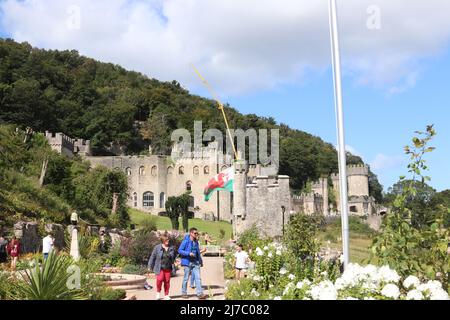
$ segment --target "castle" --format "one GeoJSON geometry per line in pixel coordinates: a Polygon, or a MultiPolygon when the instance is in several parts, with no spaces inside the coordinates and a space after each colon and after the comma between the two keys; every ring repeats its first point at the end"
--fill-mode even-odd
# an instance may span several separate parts
{"type": "MultiPolygon", "coordinates": [[[[331,186],[328,181],[328,177],[323,177],[311,185],[311,192],[292,197],[292,208],[297,212],[304,212],[308,214],[322,214],[326,216],[340,214],[340,197],[339,174],[333,174],[330,176],[331,186]],[[333,195],[334,203],[329,203],[330,193],[333,195]]],[[[348,200],[348,212],[353,215],[364,216],[376,214],[377,206],[374,198],[369,195],[369,166],[361,164],[359,165],[347,165],[347,172],[348,200]]]]}
{"type": "MultiPolygon", "coordinates": [[[[215,192],[208,202],[204,201],[203,189],[212,177],[229,167],[228,162],[219,160],[225,156],[219,153],[218,145],[214,142],[194,152],[185,152],[183,146],[179,144],[174,147],[171,155],[123,156],[92,156],[89,140],[72,139],[61,133],[53,134],[46,131],[45,135],[52,149],[69,157],[79,155],[91,163],[91,167],[102,166],[124,172],[128,178],[129,191],[128,206],[155,215],[165,214],[165,201],[172,196],[178,196],[190,191],[190,201],[189,210],[192,217],[208,220],[222,220],[232,222],[235,236],[253,225],[257,226],[259,231],[269,236],[282,236],[283,225],[289,221],[289,215],[298,212],[312,214],[335,215],[339,214],[339,175],[331,175],[332,187],[329,188],[328,177],[323,177],[312,185],[312,192],[291,197],[288,176],[278,175],[277,168],[258,165],[249,165],[244,161],[235,162],[234,193],[223,191],[215,192]],[[335,203],[329,203],[330,193],[334,195],[335,203]]],[[[349,210],[351,214],[366,215],[374,212],[374,200],[369,195],[368,166],[348,166],[349,210]]]]}

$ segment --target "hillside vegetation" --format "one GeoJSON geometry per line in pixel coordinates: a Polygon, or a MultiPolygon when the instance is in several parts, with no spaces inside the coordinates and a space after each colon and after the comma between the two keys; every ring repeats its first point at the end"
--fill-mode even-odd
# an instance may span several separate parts
{"type": "MultiPolygon", "coordinates": [[[[173,130],[183,128],[193,131],[194,120],[202,120],[204,129],[215,128],[224,131],[224,123],[215,102],[192,94],[182,88],[178,82],[162,82],[147,77],[137,72],[128,71],[117,65],[102,63],[80,55],[75,51],[51,51],[34,48],[27,43],[18,43],[12,40],[0,40],[0,122],[15,124],[23,128],[30,127],[37,131],[63,132],[72,137],[90,139],[96,155],[110,155],[113,146],[122,146],[127,154],[140,154],[148,152],[149,144],[155,153],[168,154],[171,145],[170,136],[173,130]]],[[[337,154],[332,144],[324,142],[320,138],[299,130],[294,130],[283,124],[277,124],[273,118],[264,118],[253,114],[243,115],[227,104],[226,111],[231,127],[243,129],[280,129],[280,173],[290,175],[292,189],[299,190],[304,188],[308,180],[313,181],[320,177],[337,171],[337,154]]],[[[377,199],[381,199],[381,187],[373,174],[371,181],[371,192],[377,199]]],[[[362,159],[349,155],[349,163],[361,163],[362,159]]]]}
{"type": "Polygon", "coordinates": [[[77,210],[81,218],[88,222],[101,222],[105,224],[115,226],[124,225],[128,222],[127,210],[125,206],[127,194],[127,184],[125,175],[121,172],[113,171],[103,168],[89,169],[89,164],[77,158],[71,160],[52,151],[43,134],[26,135],[26,133],[10,125],[0,125],[0,224],[11,226],[16,220],[38,220],[46,222],[68,223],[72,210],[77,210]],[[116,214],[112,216],[112,196],[114,192],[120,194],[116,214]],[[42,187],[39,181],[41,175],[42,165],[45,159],[49,161],[42,187]]]}

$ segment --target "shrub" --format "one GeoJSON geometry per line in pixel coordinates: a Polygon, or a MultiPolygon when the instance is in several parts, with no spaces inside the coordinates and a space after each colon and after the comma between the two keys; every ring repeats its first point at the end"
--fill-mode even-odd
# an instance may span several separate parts
{"type": "Polygon", "coordinates": [[[107,287],[103,287],[92,300],[121,300],[125,298],[126,296],[126,291],[122,289],[114,289],[107,287]]]}
{"type": "Polygon", "coordinates": [[[445,218],[449,211],[449,208],[442,207],[433,215],[432,220],[425,224],[416,224],[417,220],[423,220],[419,217],[422,212],[410,207],[409,203],[418,197],[418,186],[423,186],[431,178],[424,176],[423,171],[428,169],[424,156],[435,149],[427,145],[436,134],[433,126],[428,126],[426,132],[417,132],[418,136],[412,139],[414,145],[405,147],[405,153],[410,156],[411,161],[408,167],[408,172],[414,176],[413,180],[407,180],[404,176],[400,178],[402,188],[395,197],[392,210],[384,220],[381,233],[374,239],[372,249],[372,260],[386,264],[394,268],[403,276],[411,274],[425,275],[431,279],[439,279],[447,290],[449,285],[450,265],[450,256],[447,252],[448,241],[450,237],[450,231],[444,225],[445,218]]]}
{"type": "Polygon", "coordinates": [[[244,231],[239,237],[239,244],[243,244],[244,250],[246,250],[250,252],[254,251],[252,250],[258,247],[263,247],[270,242],[268,239],[264,239],[261,237],[256,225],[253,225],[252,227],[244,231]]]}
{"type": "Polygon", "coordinates": [[[142,265],[126,264],[122,269],[122,273],[127,274],[132,274],[141,275],[146,274],[147,270],[147,269],[146,265],[142,265]]]}
{"type": "Polygon", "coordinates": [[[122,268],[123,267],[127,264],[131,263],[131,260],[127,257],[123,256],[121,251],[122,249],[123,244],[119,243],[121,244],[115,244],[111,249],[107,257],[104,262],[107,266],[122,268]]]}
{"type": "Polygon", "coordinates": [[[140,227],[141,227],[139,231],[145,232],[148,233],[154,231],[158,230],[157,229],[155,217],[151,216],[150,217],[146,217],[141,223],[140,227]]]}
{"type": "Polygon", "coordinates": [[[158,244],[160,244],[160,240],[154,232],[137,231],[135,234],[134,238],[129,238],[123,241],[122,241],[120,254],[125,257],[129,258],[134,264],[147,264],[149,258],[152,252],[154,247],[158,244]]]}
{"type": "Polygon", "coordinates": [[[6,272],[4,273],[0,272],[0,300],[9,300],[13,299],[13,297],[18,295],[17,290],[17,284],[16,286],[17,279],[16,279],[8,273],[6,272]]]}
{"type": "Polygon", "coordinates": [[[316,238],[317,231],[323,222],[323,217],[315,215],[295,214],[290,218],[284,238],[284,242],[289,250],[291,251],[294,256],[303,258],[316,256],[320,248],[320,244],[316,238]]]}
{"type": "Polygon", "coordinates": [[[223,240],[225,236],[225,232],[226,233],[224,229],[220,228],[219,233],[219,239],[223,240]]]}
{"type": "Polygon", "coordinates": [[[16,284],[16,294],[13,299],[26,300],[82,300],[87,298],[81,289],[70,289],[67,284],[71,275],[68,271],[70,267],[74,265],[72,260],[69,256],[61,255],[57,255],[53,252],[51,252],[47,260],[43,263],[42,267],[36,262],[34,269],[25,271],[21,276],[23,281],[18,281],[16,284]]]}

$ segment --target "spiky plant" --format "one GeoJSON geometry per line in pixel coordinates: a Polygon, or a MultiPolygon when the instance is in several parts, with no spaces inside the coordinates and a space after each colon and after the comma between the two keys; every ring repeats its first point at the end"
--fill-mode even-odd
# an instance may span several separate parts
{"type": "Polygon", "coordinates": [[[62,255],[57,255],[53,252],[49,254],[47,260],[41,265],[36,261],[35,265],[31,270],[26,270],[20,274],[23,281],[18,282],[15,298],[23,300],[84,300],[87,298],[80,288],[72,288],[72,283],[81,283],[74,277],[81,277],[81,272],[76,272],[77,268],[70,256],[62,255]],[[68,268],[74,266],[76,268],[68,268]]]}

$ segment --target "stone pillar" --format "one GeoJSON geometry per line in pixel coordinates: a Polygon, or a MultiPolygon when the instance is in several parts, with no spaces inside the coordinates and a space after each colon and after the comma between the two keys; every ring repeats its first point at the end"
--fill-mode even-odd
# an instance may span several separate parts
{"type": "Polygon", "coordinates": [[[78,235],[78,231],[76,227],[75,226],[72,230],[71,237],[71,241],[70,254],[75,261],[78,261],[80,257],[79,250],[78,235]]]}

